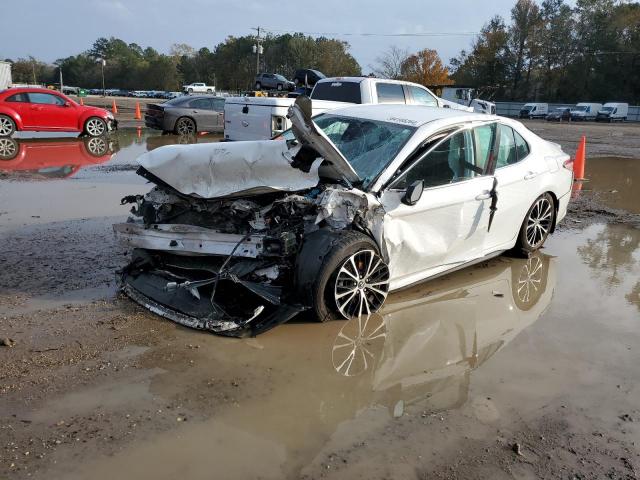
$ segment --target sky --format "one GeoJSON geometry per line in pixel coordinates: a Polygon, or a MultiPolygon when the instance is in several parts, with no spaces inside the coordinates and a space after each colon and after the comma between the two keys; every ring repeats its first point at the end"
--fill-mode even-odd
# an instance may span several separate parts
{"type": "Polygon", "coordinates": [[[468,33],[477,32],[495,13],[507,18],[515,0],[327,0],[270,2],[247,0],[237,1],[201,0],[34,0],[0,0],[0,59],[32,56],[47,62],[79,53],[89,48],[97,38],[114,36],[128,43],[136,43],[144,48],[150,46],[166,54],[173,43],[185,43],[197,48],[205,46],[211,49],[228,36],[240,36],[255,33],[251,28],[259,26],[274,33],[291,32],[326,33],[350,43],[352,54],[367,74],[377,57],[392,45],[416,51],[426,48],[436,49],[445,63],[464,49],[468,49],[474,37],[468,33]],[[392,34],[409,34],[413,33],[447,33],[439,36],[385,36],[392,34]],[[375,36],[362,36],[362,32],[379,34],[375,36]]]}

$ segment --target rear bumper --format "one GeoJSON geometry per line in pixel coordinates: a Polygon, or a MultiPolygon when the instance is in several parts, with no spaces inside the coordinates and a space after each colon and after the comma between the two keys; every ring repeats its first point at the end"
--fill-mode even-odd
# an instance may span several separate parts
{"type": "Polygon", "coordinates": [[[145,114],[144,118],[146,127],[155,129],[164,130],[163,126],[164,127],[163,123],[164,117],[152,116],[145,114]]]}

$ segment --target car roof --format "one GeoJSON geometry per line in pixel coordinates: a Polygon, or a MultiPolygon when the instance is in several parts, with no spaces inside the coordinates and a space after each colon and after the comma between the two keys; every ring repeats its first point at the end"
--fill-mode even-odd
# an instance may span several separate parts
{"type": "Polygon", "coordinates": [[[415,105],[389,104],[367,104],[363,105],[351,106],[332,110],[326,113],[332,115],[340,115],[394,123],[405,125],[409,125],[417,127],[436,120],[451,120],[452,122],[459,121],[488,120],[496,119],[498,117],[490,115],[473,113],[455,109],[415,105]]]}
{"type": "Polygon", "coordinates": [[[60,92],[42,87],[15,87],[13,88],[9,88],[2,91],[3,94],[8,93],[12,94],[21,93],[55,93],[60,94],[60,92]]]}

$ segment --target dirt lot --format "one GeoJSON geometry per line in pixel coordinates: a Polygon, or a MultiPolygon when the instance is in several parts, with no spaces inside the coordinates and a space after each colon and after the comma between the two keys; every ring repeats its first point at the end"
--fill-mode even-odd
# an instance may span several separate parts
{"type": "MultiPolygon", "coordinates": [[[[125,263],[125,252],[114,241],[110,225],[126,218],[127,209],[118,203],[122,195],[146,192],[149,187],[135,175],[133,161],[141,152],[178,139],[149,132],[121,131],[115,139],[116,153],[107,163],[86,166],[69,178],[49,179],[41,173],[16,171],[0,173],[0,423],[0,479],[176,479],[245,478],[488,479],[634,479],[640,470],[640,352],[640,195],[635,187],[640,180],[640,125],[555,125],[529,121],[529,128],[573,151],[580,134],[588,135],[587,182],[576,196],[565,224],[551,237],[541,255],[528,259],[502,257],[391,296],[384,310],[365,324],[355,321],[320,324],[301,319],[279,327],[257,338],[235,340],[189,330],[145,311],[117,293],[114,271],[125,263]],[[539,286],[522,296],[522,284],[539,286]]],[[[203,136],[197,141],[217,141],[217,137],[203,136]]]]}

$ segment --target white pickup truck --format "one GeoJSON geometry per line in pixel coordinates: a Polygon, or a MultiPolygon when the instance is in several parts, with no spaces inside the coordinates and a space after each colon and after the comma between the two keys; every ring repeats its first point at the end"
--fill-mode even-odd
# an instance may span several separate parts
{"type": "Polygon", "coordinates": [[[197,83],[192,83],[188,85],[183,85],[183,91],[188,94],[197,93],[204,93],[211,94],[215,93],[215,86],[209,86],[204,83],[200,82],[195,82],[197,83]]]}
{"type": "MultiPolygon", "coordinates": [[[[426,88],[418,84],[402,81],[365,77],[336,77],[321,80],[317,82],[311,94],[313,115],[351,104],[376,104],[380,103],[399,104],[413,104],[473,111],[473,109],[439,98],[426,88]]],[[[224,137],[228,141],[247,140],[263,140],[272,138],[291,127],[287,115],[288,109],[294,102],[295,98],[243,97],[230,97],[225,100],[224,115],[225,120],[224,137]]]]}

